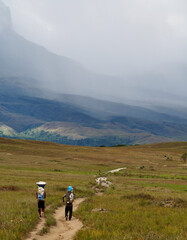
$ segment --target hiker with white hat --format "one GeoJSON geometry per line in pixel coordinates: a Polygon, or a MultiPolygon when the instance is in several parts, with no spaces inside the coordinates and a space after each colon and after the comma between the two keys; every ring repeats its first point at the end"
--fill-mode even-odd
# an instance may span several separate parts
{"type": "Polygon", "coordinates": [[[62,199],[63,199],[63,203],[65,202],[64,199],[65,197],[66,199],[65,213],[65,217],[67,221],[68,219],[68,212],[69,214],[69,220],[71,220],[72,216],[73,207],[73,203],[75,196],[73,192],[73,188],[74,187],[70,186],[69,185],[67,193],[65,194],[64,195],[62,199]]]}
{"type": "Polygon", "coordinates": [[[44,189],[44,188],[46,184],[46,182],[44,182],[41,181],[36,183],[38,186],[38,191],[36,193],[36,197],[38,200],[38,211],[39,217],[43,217],[41,216],[44,215],[45,207],[45,203],[46,193],[44,189]]]}

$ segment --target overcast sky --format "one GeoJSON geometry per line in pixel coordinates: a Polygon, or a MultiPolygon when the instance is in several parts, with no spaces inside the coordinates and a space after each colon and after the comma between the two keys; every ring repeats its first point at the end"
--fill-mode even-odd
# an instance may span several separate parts
{"type": "Polygon", "coordinates": [[[82,63],[91,70],[104,73],[121,75],[133,72],[147,71],[161,64],[187,62],[187,0],[3,0],[4,3],[10,7],[15,30],[26,38],[44,46],[54,52],[77,60],[82,63]]]}
{"type": "MultiPolygon", "coordinates": [[[[187,0],[1,0],[10,8],[14,30],[29,40],[46,47],[50,51],[73,59],[81,63],[87,68],[94,72],[122,76],[121,85],[125,82],[138,89],[143,89],[143,96],[149,93],[148,100],[154,95],[159,98],[157,91],[163,91],[168,93],[168,97],[171,93],[181,96],[186,96],[187,83],[186,79],[187,73],[187,0]],[[151,92],[148,91],[152,88],[151,92]]],[[[138,95],[134,92],[133,99],[138,95]]],[[[122,91],[122,87],[120,87],[118,92],[122,91]]],[[[169,97],[172,99],[173,95],[169,97]]]]}

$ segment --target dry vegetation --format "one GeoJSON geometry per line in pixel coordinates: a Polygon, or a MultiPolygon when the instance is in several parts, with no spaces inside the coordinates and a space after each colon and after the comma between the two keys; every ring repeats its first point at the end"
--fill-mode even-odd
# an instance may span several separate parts
{"type": "Polygon", "coordinates": [[[85,227],[76,234],[75,239],[114,239],[121,240],[134,239],[149,240],[160,239],[164,240],[169,239],[173,239],[183,240],[187,239],[187,228],[186,224],[187,220],[187,166],[181,159],[181,155],[187,151],[187,142],[173,143],[165,143],[139,146],[99,148],[68,146],[50,143],[32,141],[16,140],[12,140],[0,138],[0,203],[1,207],[0,218],[0,239],[5,240],[20,240],[32,229],[38,220],[35,196],[36,187],[35,182],[42,180],[47,182],[46,190],[47,192],[47,199],[46,203],[48,207],[46,216],[48,226],[55,224],[52,214],[55,208],[61,205],[61,196],[66,191],[66,187],[71,184],[75,187],[76,196],[86,196],[87,200],[81,206],[75,214],[83,221],[85,227]],[[105,192],[102,196],[94,194],[95,177],[100,174],[106,175],[113,184],[109,189],[100,189],[105,192]],[[107,171],[121,167],[128,168],[116,173],[107,173],[107,171]],[[91,211],[94,209],[106,209],[106,211],[91,211]]]}

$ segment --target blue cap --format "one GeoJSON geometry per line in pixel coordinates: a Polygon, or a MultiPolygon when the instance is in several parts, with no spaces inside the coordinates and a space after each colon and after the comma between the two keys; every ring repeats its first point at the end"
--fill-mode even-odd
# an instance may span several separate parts
{"type": "Polygon", "coordinates": [[[68,189],[68,191],[71,191],[72,190],[72,186],[69,186],[68,189]]]}

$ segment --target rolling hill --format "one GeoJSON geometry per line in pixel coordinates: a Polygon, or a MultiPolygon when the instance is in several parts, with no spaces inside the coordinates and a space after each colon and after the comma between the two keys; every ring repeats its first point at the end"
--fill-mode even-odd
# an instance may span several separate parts
{"type": "Polygon", "coordinates": [[[187,124],[186,119],[177,118],[177,117],[152,111],[148,109],[122,104],[112,103],[91,98],[71,95],[57,95],[56,100],[52,99],[54,94],[52,91],[49,98],[39,97],[40,89],[25,86],[15,79],[12,84],[11,79],[7,80],[1,77],[0,82],[0,136],[6,137],[30,139],[35,139],[75,145],[82,145],[97,146],[104,145],[108,146],[120,144],[141,144],[150,142],[173,141],[178,139],[182,140],[186,140],[187,124]]]}

